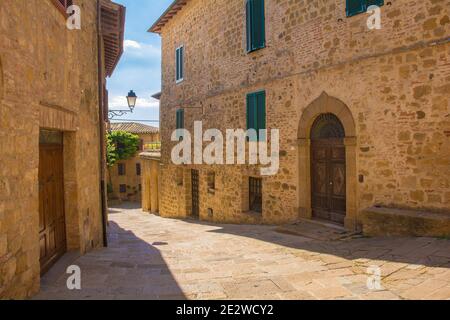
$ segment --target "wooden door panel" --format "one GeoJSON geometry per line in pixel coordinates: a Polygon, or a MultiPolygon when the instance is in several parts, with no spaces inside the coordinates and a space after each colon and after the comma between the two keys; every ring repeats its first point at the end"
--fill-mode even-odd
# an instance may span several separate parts
{"type": "Polygon", "coordinates": [[[311,148],[311,164],[312,202],[313,216],[317,218],[324,219],[343,224],[346,212],[346,174],[345,151],[345,147],[343,143],[343,139],[321,139],[312,141],[311,148]]]}
{"type": "Polygon", "coordinates": [[[64,211],[64,187],[63,164],[63,150],[62,145],[52,145],[40,144],[39,183],[39,203],[40,249],[40,253],[41,273],[46,272],[50,267],[66,250],[65,212],[64,211]]]}

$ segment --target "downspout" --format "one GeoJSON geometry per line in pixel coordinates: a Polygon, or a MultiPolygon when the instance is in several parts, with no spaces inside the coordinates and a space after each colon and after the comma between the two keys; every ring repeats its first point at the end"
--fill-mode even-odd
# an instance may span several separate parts
{"type": "Polygon", "coordinates": [[[99,158],[100,166],[100,189],[101,207],[102,215],[103,237],[103,246],[108,247],[107,230],[107,201],[106,197],[105,174],[106,163],[105,144],[105,118],[104,120],[106,106],[104,104],[105,99],[104,94],[104,85],[106,80],[103,74],[103,67],[101,25],[101,7],[100,0],[97,0],[97,26],[98,48],[98,68],[99,112],[99,132],[100,160],[99,158]]]}

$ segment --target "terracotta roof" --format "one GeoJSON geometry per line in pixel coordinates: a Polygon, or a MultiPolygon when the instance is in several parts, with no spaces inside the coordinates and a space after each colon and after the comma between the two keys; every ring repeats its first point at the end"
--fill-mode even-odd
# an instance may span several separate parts
{"type": "Polygon", "coordinates": [[[152,25],[148,31],[151,32],[156,33],[160,33],[162,28],[165,26],[168,21],[178,13],[182,8],[182,7],[186,5],[189,0],[174,0],[167,10],[163,13],[159,19],[152,25]]]}
{"type": "Polygon", "coordinates": [[[119,122],[117,123],[111,123],[111,130],[114,131],[123,131],[135,134],[148,134],[157,133],[159,132],[159,128],[154,127],[139,123],[131,122],[119,122]]]}

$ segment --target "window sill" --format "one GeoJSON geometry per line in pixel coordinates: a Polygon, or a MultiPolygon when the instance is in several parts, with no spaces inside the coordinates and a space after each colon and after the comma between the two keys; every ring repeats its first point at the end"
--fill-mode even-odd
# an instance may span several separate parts
{"type": "Polygon", "coordinates": [[[266,48],[265,44],[264,46],[256,48],[249,50],[247,50],[247,54],[250,54],[261,50],[266,48]]]}
{"type": "Polygon", "coordinates": [[[183,83],[184,81],[184,79],[179,79],[181,80],[176,80],[176,83],[177,85],[183,83]]]}

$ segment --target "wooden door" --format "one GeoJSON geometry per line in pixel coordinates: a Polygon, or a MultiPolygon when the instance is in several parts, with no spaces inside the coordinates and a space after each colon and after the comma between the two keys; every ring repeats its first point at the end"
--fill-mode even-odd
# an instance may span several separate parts
{"type": "Polygon", "coordinates": [[[312,203],[313,217],[327,220],[341,224],[344,224],[344,220],[346,215],[346,157],[344,141],[345,133],[342,125],[337,117],[331,114],[325,114],[317,118],[313,126],[311,137],[311,169],[312,203]]]}
{"type": "Polygon", "coordinates": [[[199,216],[199,171],[197,170],[192,170],[191,173],[191,179],[192,187],[191,185],[192,191],[192,216],[196,218],[200,217],[199,216]]]}
{"type": "Polygon", "coordinates": [[[64,200],[63,150],[63,145],[41,144],[39,158],[39,210],[40,254],[41,274],[45,273],[57,260],[58,258],[66,252],[66,238],[65,223],[64,200]]]}

